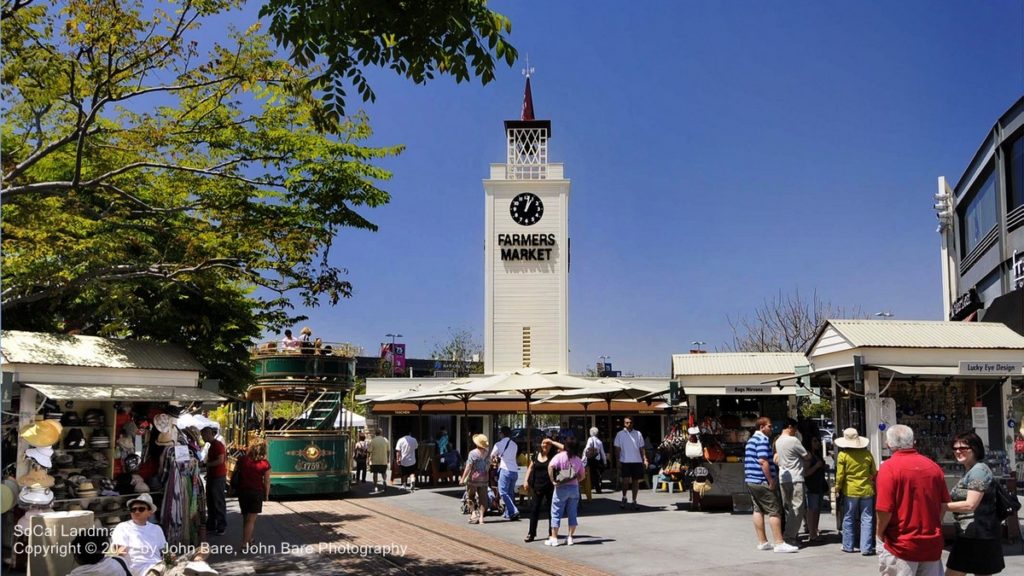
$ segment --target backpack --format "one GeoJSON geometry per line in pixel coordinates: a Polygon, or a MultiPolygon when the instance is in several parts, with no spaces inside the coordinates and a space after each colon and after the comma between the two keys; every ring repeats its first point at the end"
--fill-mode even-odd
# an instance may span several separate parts
{"type": "Polygon", "coordinates": [[[1012,515],[1015,516],[1021,507],[1019,500],[1012,494],[1008,490],[1002,483],[995,481],[993,483],[995,495],[996,514],[997,518],[1001,521],[1012,515]]]}

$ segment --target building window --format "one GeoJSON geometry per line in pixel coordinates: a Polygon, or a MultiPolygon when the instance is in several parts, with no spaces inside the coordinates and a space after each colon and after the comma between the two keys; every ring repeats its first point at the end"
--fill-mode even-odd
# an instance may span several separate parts
{"type": "Polygon", "coordinates": [[[985,236],[996,224],[998,219],[994,172],[990,167],[980,179],[981,185],[976,188],[974,193],[967,195],[970,199],[965,209],[960,213],[963,251],[963,255],[970,254],[985,236]]]}
{"type": "Polygon", "coordinates": [[[1008,211],[1011,211],[1023,205],[1024,205],[1024,131],[1023,131],[1006,147],[1007,155],[1007,193],[1008,211]]]}

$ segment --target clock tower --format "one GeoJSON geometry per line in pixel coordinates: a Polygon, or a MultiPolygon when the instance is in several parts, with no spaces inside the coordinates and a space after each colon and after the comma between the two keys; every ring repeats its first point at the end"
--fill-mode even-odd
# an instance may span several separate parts
{"type": "Polygon", "coordinates": [[[534,119],[530,77],[532,70],[528,70],[521,119],[504,121],[507,152],[505,164],[491,164],[489,178],[484,180],[485,200],[485,304],[484,367],[487,375],[528,367],[546,371],[568,372],[568,277],[569,263],[568,208],[570,181],[564,178],[562,163],[548,163],[548,143],[551,136],[551,121],[534,119]]]}

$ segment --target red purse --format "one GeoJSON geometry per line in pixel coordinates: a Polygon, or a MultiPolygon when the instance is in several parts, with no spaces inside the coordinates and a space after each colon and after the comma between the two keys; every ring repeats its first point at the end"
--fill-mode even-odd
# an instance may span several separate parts
{"type": "Polygon", "coordinates": [[[1017,454],[1024,454],[1024,438],[1018,437],[1014,443],[1014,449],[1017,454]]]}

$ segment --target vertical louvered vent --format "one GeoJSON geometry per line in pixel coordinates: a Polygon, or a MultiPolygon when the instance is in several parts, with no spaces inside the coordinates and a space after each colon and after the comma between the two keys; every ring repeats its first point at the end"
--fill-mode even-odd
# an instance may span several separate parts
{"type": "Polygon", "coordinates": [[[531,328],[527,326],[522,328],[522,367],[531,367],[531,351],[532,347],[531,340],[531,328]]]}

